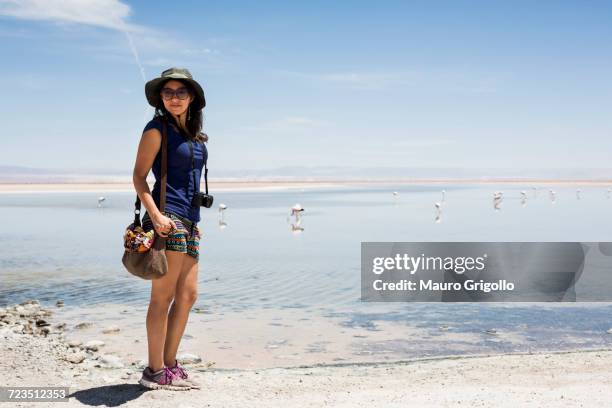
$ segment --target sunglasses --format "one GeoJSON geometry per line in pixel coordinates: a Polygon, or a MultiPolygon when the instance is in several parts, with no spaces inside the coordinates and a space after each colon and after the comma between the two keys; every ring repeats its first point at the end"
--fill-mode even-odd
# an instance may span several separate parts
{"type": "Polygon", "coordinates": [[[183,100],[187,99],[190,95],[190,93],[188,89],[184,87],[182,87],[175,90],[174,90],[170,88],[163,88],[160,92],[161,96],[164,100],[168,101],[174,98],[175,94],[179,100],[183,100]]]}

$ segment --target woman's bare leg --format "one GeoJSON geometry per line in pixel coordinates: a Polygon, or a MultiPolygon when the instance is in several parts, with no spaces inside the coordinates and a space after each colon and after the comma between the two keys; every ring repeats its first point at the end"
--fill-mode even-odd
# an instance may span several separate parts
{"type": "Polygon", "coordinates": [[[168,321],[164,352],[164,363],[168,366],[174,366],[180,341],[183,335],[189,316],[190,311],[197,298],[198,294],[197,282],[198,278],[198,261],[194,258],[187,255],[184,260],[182,270],[176,284],[176,289],[174,301],[169,314],[168,321]]]}
{"type": "Polygon", "coordinates": [[[168,271],[166,275],[161,278],[152,280],[151,296],[147,316],[146,323],[148,343],[148,365],[154,372],[164,368],[163,353],[166,335],[168,316],[168,308],[175,295],[176,283],[181,273],[183,261],[187,254],[175,251],[166,251],[166,255],[168,263],[168,271]]]}

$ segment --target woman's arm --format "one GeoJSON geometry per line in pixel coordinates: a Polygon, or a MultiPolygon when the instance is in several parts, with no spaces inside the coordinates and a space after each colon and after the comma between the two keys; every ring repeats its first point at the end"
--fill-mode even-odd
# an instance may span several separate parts
{"type": "Polygon", "coordinates": [[[156,156],[160,149],[162,136],[158,129],[153,128],[143,132],[139,145],[137,156],[133,172],[133,184],[142,204],[150,216],[155,228],[160,235],[168,231],[170,227],[177,228],[173,221],[162,214],[155,203],[146,180],[147,176],[153,165],[156,156]]]}

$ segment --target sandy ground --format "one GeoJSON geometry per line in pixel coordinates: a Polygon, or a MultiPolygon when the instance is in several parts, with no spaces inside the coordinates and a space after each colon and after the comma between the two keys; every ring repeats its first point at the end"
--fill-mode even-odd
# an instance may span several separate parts
{"type": "MultiPolygon", "coordinates": [[[[612,350],[424,359],[396,362],[302,366],[291,368],[247,369],[220,369],[200,363],[186,365],[191,375],[202,383],[202,390],[176,391],[148,391],[137,384],[141,368],[134,366],[111,368],[106,364],[103,352],[84,351],[66,344],[61,325],[38,327],[41,319],[48,319],[37,304],[26,304],[20,308],[4,309],[0,331],[0,367],[3,373],[3,386],[69,386],[70,400],[64,406],[109,406],[160,407],[164,406],[183,407],[361,407],[547,407],[595,407],[612,406],[612,350]],[[82,353],[86,358],[78,363],[66,361],[67,357],[82,353]]],[[[9,402],[0,405],[14,407],[44,406],[57,407],[57,403],[9,402]]]]}
{"type": "MultiPolygon", "coordinates": [[[[227,191],[232,190],[246,191],[255,190],[298,189],[329,187],[350,186],[401,185],[454,185],[479,184],[541,186],[551,185],[564,186],[612,186],[612,180],[567,180],[545,179],[522,180],[518,179],[437,179],[409,179],[405,180],[304,180],[278,181],[263,180],[249,181],[210,181],[209,186],[212,191],[219,190],[227,191]]],[[[95,183],[0,183],[0,194],[5,193],[67,192],[113,192],[134,191],[133,183],[95,183]]]]}
{"type": "MultiPolygon", "coordinates": [[[[51,359],[37,359],[28,363],[22,361],[6,380],[6,385],[60,385],[70,387],[71,397],[68,406],[108,406],[161,407],[171,403],[176,407],[319,407],[323,406],[350,407],[455,407],[459,406],[476,407],[603,407],[612,405],[612,351],[532,355],[512,355],[472,358],[464,358],[384,364],[312,367],[281,369],[191,372],[203,385],[203,389],[177,392],[144,390],[137,384],[138,370],[108,369],[92,368],[76,377],[70,375],[75,371],[66,363],[57,364],[51,359]],[[28,368],[30,364],[37,369],[28,368]]],[[[9,356],[8,360],[23,360],[25,356],[9,356]]],[[[58,406],[53,403],[37,403],[36,406],[58,406]]]]}

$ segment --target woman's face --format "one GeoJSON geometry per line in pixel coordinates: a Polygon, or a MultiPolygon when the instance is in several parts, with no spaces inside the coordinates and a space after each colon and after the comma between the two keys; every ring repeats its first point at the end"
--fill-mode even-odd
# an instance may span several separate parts
{"type": "Polygon", "coordinates": [[[175,80],[170,80],[165,83],[160,91],[161,98],[167,111],[176,116],[184,114],[188,108],[193,99],[187,86],[182,82],[175,80]]]}

